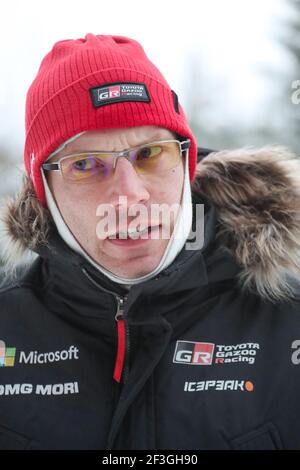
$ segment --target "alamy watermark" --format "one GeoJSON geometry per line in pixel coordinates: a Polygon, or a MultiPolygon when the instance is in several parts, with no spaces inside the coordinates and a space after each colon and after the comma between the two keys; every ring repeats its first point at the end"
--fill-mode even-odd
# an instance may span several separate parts
{"type": "Polygon", "coordinates": [[[292,94],[291,96],[291,100],[293,104],[297,105],[300,104],[300,80],[294,80],[291,85],[291,88],[295,90],[292,94]]]}
{"type": "Polygon", "coordinates": [[[110,239],[160,239],[169,239],[173,236],[175,240],[184,238],[186,242],[185,246],[187,250],[194,250],[202,248],[204,241],[204,204],[196,204],[194,207],[195,215],[191,214],[193,210],[191,205],[181,205],[177,203],[171,204],[152,204],[149,206],[142,204],[127,205],[127,196],[119,196],[119,202],[116,206],[112,204],[99,204],[96,211],[96,216],[100,218],[96,226],[96,232],[97,238],[101,240],[110,239]],[[178,223],[180,216],[182,222],[178,223]],[[195,219],[192,225],[192,217],[195,219]]]}

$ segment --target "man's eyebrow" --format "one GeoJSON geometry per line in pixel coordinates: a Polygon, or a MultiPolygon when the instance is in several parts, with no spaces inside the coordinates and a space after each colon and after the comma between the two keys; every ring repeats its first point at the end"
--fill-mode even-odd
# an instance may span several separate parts
{"type": "MultiPolygon", "coordinates": [[[[146,139],[145,140],[138,143],[127,148],[133,148],[138,147],[142,145],[146,145],[148,143],[159,141],[172,140],[176,139],[176,137],[170,136],[162,136],[161,134],[157,133],[146,139]]],[[[101,150],[115,152],[113,151],[120,152],[121,152],[127,149],[117,150],[119,151],[114,150],[100,149],[101,150]]]]}
{"type": "Polygon", "coordinates": [[[149,143],[149,142],[153,142],[161,140],[171,140],[175,138],[176,137],[170,136],[162,136],[159,134],[155,134],[151,136],[153,137],[147,138],[147,140],[143,141],[136,145],[135,146],[143,145],[149,143]]]}
{"type": "MultiPolygon", "coordinates": [[[[145,145],[152,142],[168,140],[173,140],[173,137],[169,136],[162,136],[159,134],[154,134],[153,136],[146,139],[145,140],[130,146],[131,147],[123,148],[122,150],[118,150],[112,149],[114,150],[103,149],[105,148],[99,149],[100,151],[109,152],[121,152],[128,149],[129,148],[133,148],[138,147],[142,145],[145,145]]],[[[93,152],[93,150],[96,151],[96,149],[91,149],[93,152]]]]}

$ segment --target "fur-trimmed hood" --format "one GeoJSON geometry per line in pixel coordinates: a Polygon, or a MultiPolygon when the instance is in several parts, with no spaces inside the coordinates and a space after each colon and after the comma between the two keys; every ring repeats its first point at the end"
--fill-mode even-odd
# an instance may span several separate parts
{"type": "MultiPolygon", "coordinates": [[[[230,254],[241,268],[237,278],[241,288],[258,293],[261,297],[275,301],[284,300],[295,294],[300,284],[300,159],[285,148],[276,146],[269,146],[258,149],[248,148],[211,152],[198,163],[196,177],[193,183],[193,193],[215,205],[218,219],[216,238],[219,246],[230,254]]],[[[48,244],[48,236],[51,225],[50,211],[41,207],[35,196],[31,182],[24,176],[24,184],[16,198],[5,201],[1,213],[2,226],[1,231],[1,254],[7,268],[11,272],[20,263],[27,263],[36,257],[40,247],[48,244]]]]}

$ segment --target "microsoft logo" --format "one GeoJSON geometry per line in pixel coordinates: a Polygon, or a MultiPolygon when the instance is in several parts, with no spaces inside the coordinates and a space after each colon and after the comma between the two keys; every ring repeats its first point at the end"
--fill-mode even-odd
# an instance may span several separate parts
{"type": "Polygon", "coordinates": [[[15,362],[16,348],[14,347],[6,347],[4,341],[0,340],[0,367],[13,367],[15,362]]]}

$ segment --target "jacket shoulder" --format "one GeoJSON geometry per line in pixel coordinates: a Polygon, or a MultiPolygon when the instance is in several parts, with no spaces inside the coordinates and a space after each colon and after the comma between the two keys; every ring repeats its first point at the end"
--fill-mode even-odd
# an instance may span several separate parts
{"type": "Polygon", "coordinates": [[[40,281],[40,268],[41,260],[39,256],[31,265],[21,265],[17,266],[13,272],[8,273],[4,267],[0,267],[0,295],[1,295],[10,290],[22,287],[33,287],[38,285],[40,281]]]}
{"type": "Polygon", "coordinates": [[[12,275],[8,275],[4,268],[2,266],[0,269],[0,295],[6,291],[18,286],[21,275],[19,271],[15,273],[12,275]]]}

